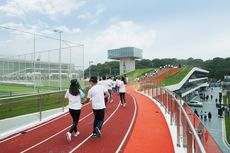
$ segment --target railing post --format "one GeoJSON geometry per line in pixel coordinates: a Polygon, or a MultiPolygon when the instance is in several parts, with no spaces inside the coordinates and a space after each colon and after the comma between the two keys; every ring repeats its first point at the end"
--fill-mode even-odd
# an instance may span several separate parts
{"type": "Polygon", "coordinates": [[[167,106],[167,112],[169,115],[170,111],[170,107],[169,109],[170,101],[170,95],[168,91],[166,89],[167,95],[167,102],[166,100],[167,104],[166,102],[167,106]]]}
{"type": "Polygon", "coordinates": [[[187,124],[185,123],[187,123],[185,118],[183,114],[182,119],[182,124],[183,132],[182,130],[183,138],[183,147],[187,147],[187,134],[186,136],[187,133],[186,132],[187,128],[186,130],[187,126],[187,124]]]}
{"type": "Polygon", "coordinates": [[[186,123],[186,127],[187,141],[187,153],[193,153],[194,152],[193,150],[194,146],[193,148],[194,145],[193,141],[194,143],[191,131],[187,122],[186,123]]]}
{"type": "Polygon", "coordinates": [[[171,99],[170,97],[170,125],[174,124],[173,123],[172,124],[173,120],[174,111],[172,105],[173,107],[173,99],[172,95],[170,95],[171,99]]]}
{"type": "Polygon", "coordinates": [[[160,99],[160,103],[162,107],[163,105],[163,99],[162,88],[160,88],[160,97],[159,95],[160,99]]]}
{"type": "Polygon", "coordinates": [[[151,88],[151,97],[153,98],[154,97],[153,94],[153,85],[151,88]]]}
{"type": "Polygon", "coordinates": [[[38,95],[38,99],[39,113],[39,121],[43,120],[42,119],[42,99],[41,95],[38,95]]]}
{"type": "Polygon", "coordinates": [[[62,96],[62,110],[64,113],[64,97],[65,93],[61,94],[62,96]]]}
{"type": "Polygon", "coordinates": [[[180,143],[180,107],[178,106],[176,106],[176,112],[177,110],[176,115],[176,119],[177,133],[177,146],[180,147],[181,146],[180,143]]]}

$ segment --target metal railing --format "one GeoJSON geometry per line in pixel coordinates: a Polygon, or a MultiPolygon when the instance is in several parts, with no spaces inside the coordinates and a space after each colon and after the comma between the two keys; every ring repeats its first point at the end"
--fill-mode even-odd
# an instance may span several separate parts
{"type": "Polygon", "coordinates": [[[64,111],[64,106],[67,105],[67,100],[64,100],[64,95],[66,90],[61,90],[63,91],[58,91],[42,93],[25,95],[17,96],[10,97],[0,98],[0,120],[3,119],[22,115],[39,112],[39,119],[41,122],[42,118],[42,112],[48,110],[58,108],[62,108],[63,113],[64,111]]]}
{"type": "Polygon", "coordinates": [[[214,153],[219,153],[223,152],[221,150],[211,135],[199,119],[192,110],[186,103],[186,102],[177,95],[175,93],[163,88],[161,88],[155,85],[147,84],[140,84],[138,88],[138,90],[151,97],[157,100],[165,110],[165,113],[169,114],[170,118],[170,125],[175,125],[176,127],[176,142],[178,147],[182,147],[186,148],[187,152],[188,153],[211,153],[216,152],[214,153]]]}

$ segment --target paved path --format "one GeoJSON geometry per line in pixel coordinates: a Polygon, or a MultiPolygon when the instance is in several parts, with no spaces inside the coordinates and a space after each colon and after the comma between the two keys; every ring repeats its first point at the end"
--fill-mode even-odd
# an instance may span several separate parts
{"type": "Polygon", "coordinates": [[[128,91],[130,94],[134,96],[137,102],[138,108],[138,112],[136,122],[133,130],[124,152],[127,153],[174,153],[174,150],[172,141],[169,129],[163,114],[162,114],[160,109],[159,108],[152,100],[145,96],[141,94],[136,92],[131,88],[129,88],[128,91]]]}
{"type": "MultiPolygon", "coordinates": [[[[205,92],[205,95],[209,95],[209,97],[208,101],[204,101],[203,104],[203,108],[196,108],[198,112],[199,115],[202,109],[204,113],[206,111],[207,113],[210,112],[212,113],[212,117],[211,121],[206,120],[208,121],[201,120],[211,134],[212,136],[220,147],[223,152],[225,153],[229,153],[230,151],[227,147],[223,141],[222,128],[222,122],[223,118],[219,118],[218,115],[218,111],[216,107],[215,101],[216,97],[218,100],[220,89],[221,88],[214,88],[213,90],[209,89],[205,92]],[[213,100],[211,100],[210,95],[213,95],[213,100]]],[[[195,108],[193,107],[192,107],[193,109],[195,108]]]]}

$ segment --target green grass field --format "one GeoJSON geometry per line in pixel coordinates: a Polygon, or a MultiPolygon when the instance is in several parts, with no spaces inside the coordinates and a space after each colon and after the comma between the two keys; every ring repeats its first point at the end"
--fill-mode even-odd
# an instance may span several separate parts
{"type": "Polygon", "coordinates": [[[64,99],[64,92],[60,93],[55,93],[42,95],[41,97],[37,96],[33,96],[29,97],[19,98],[4,100],[0,100],[0,119],[4,119],[6,118],[13,117],[26,114],[37,112],[39,112],[41,105],[41,110],[43,111],[56,108],[59,108],[63,106],[67,105],[67,100],[65,100],[64,99]],[[63,99],[64,100],[64,104],[63,101],[63,99]]]}
{"type": "Polygon", "coordinates": [[[224,104],[226,105],[230,104],[230,92],[229,92],[225,95],[227,96],[223,96],[224,104]],[[227,99],[228,99],[228,100],[227,101],[227,99]]]}
{"type": "Polygon", "coordinates": [[[137,78],[140,77],[140,76],[145,74],[146,73],[154,72],[156,70],[152,68],[146,68],[142,69],[136,69],[135,71],[129,72],[125,74],[122,75],[126,75],[129,79],[129,81],[132,81],[137,78]]]}
{"type": "Polygon", "coordinates": [[[192,68],[190,67],[185,67],[187,68],[182,68],[179,72],[175,72],[170,74],[163,79],[165,80],[163,80],[158,84],[161,86],[167,86],[175,84],[177,84],[190,72],[192,68]]]}
{"type": "MultiPolygon", "coordinates": [[[[59,90],[59,81],[55,81],[51,82],[44,80],[42,82],[38,82],[36,83],[41,85],[40,86],[36,86],[34,91],[34,87],[32,86],[19,85],[13,84],[0,84],[0,98],[3,97],[7,97],[21,95],[29,94],[40,93],[51,91],[54,91],[59,90]]],[[[69,88],[70,82],[70,80],[66,79],[67,80],[62,80],[62,89],[66,89],[69,88]]],[[[81,81],[79,81],[81,85],[82,88],[86,88],[84,87],[88,85],[88,84],[81,81]]]]}
{"type": "MultiPolygon", "coordinates": [[[[11,98],[7,100],[2,100],[3,98],[12,97],[16,96],[29,95],[54,91],[58,91],[59,82],[57,83],[53,82],[53,86],[50,82],[45,81],[42,83],[46,86],[37,87],[34,91],[34,88],[29,86],[18,85],[12,84],[0,84],[0,119],[3,119],[31,113],[38,112],[40,108],[39,107],[39,102],[40,100],[38,96],[27,96],[23,98],[11,98]]],[[[42,105],[41,106],[42,111],[43,111],[56,108],[60,108],[67,105],[67,100],[64,99],[64,93],[66,92],[60,92],[62,93],[58,93],[46,94],[41,96],[42,105]]],[[[68,89],[70,84],[70,80],[64,80],[63,79],[62,84],[63,89],[68,89]]],[[[83,82],[80,82],[82,88],[85,88],[88,84],[83,82]]]]}
{"type": "Polygon", "coordinates": [[[230,117],[229,116],[225,116],[225,121],[226,131],[226,135],[228,143],[230,144],[230,117]]]}

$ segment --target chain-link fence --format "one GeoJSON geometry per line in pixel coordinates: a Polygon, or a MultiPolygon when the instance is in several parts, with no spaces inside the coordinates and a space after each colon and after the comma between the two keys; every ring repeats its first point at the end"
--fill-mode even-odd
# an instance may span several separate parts
{"type": "Polygon", "coordinates": [[[60,37],[56,38],[48,35],[44,35],[21,31],[16,29],[6,28],[2,28],[0,25],[0,35],[2,36],[0,39],[0,50],[1,54],[0,59],[0,96],[13,96],[11,95],[30,93],[47,91],[52,90],[61,90],[66,88],[69,86],[69,82],[72,78],[76,78],[80,80],[84,79],[84,46],[81,44],[75,44],[71,42],[61,39],[61,32],[58,33],[60,37]]]}

